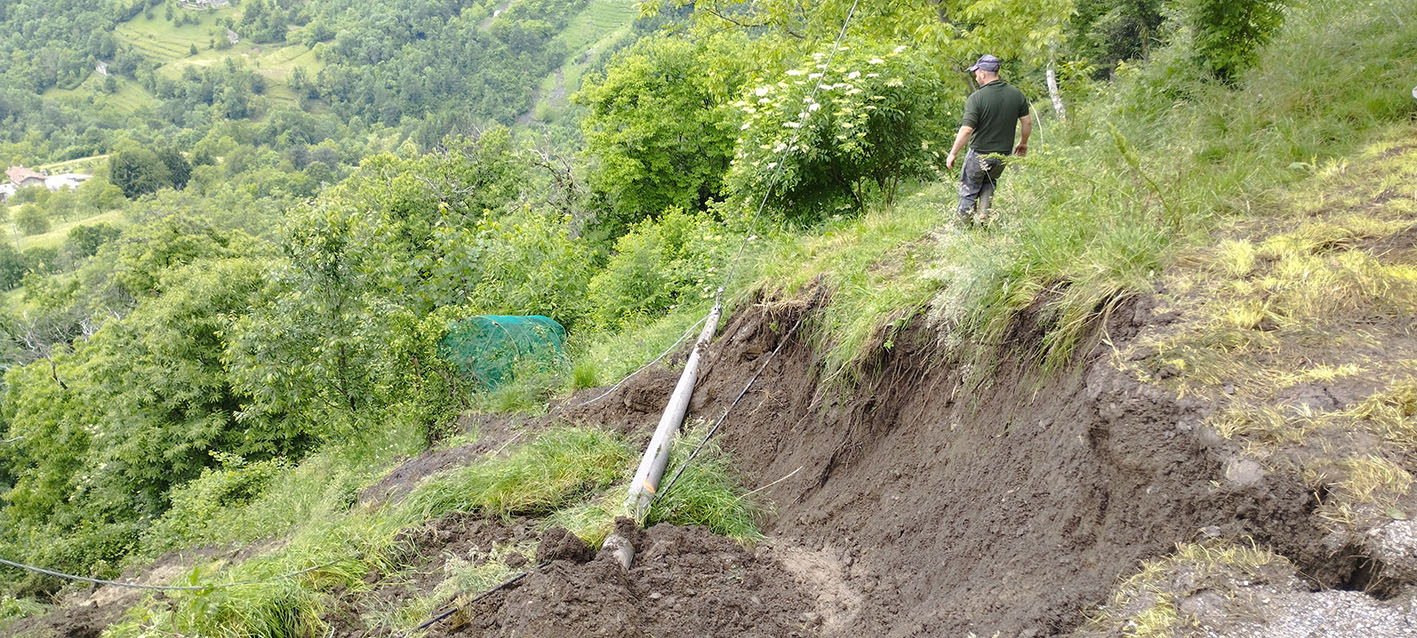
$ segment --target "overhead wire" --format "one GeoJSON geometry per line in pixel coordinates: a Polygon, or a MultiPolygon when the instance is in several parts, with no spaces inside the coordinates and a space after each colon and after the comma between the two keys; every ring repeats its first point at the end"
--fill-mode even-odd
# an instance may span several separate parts
{"type": "Polygon", "coordinates": [[[159,591],[186,591],[190,592],[205,591],[263,584],[291,578],[331,566],[339,561],[334,561],[270,578],[254,580],[193,586],[153,585],[87,577],[57,571],[0,558],[0,564],[23,570],[78,582],[140,590],[159,591]]]}
{"type": "Polygon", "coordinates": [[[695,447],[666,485],[655,494],[651,502],[663,498],[665,494],[670,492],[680,477],[705,446],[711,438],[721,427],[726,421],[730,413],[743,399],[771,362],[788,342],[804,320],[800,318],[780,339],[778,344],[765,360],[732,402],[724,410],[721,416],[707,432],[703,438],[695,447]]]}

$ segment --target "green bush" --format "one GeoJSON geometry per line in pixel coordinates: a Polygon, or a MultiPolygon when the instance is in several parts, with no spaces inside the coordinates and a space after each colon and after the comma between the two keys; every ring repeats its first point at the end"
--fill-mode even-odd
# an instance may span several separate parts
{"type": "Polygon", "coordinates": [[[1242,70],[1253,65],[1261,49],[1275,34],[1283,22],[1285,0],[1187,0],[1184,6],[1188,24],[1194,33],[1194,53],[1200,63],[1216,77],[1224,81],[1233,81],[1242,70]]]}
{"type": "MultiPolygon", "coordinates": [[[[586,289],[592,271],[594,255],[586,242],[580,241],[572,234],[572,218],[549,211],[527,211],[495,220],[485,221],[480,227],[476,243],[469,246],[475,253],[460,251],[462,256],[476,259],[475,271],[465,304],[480,314],[537,315],[549,316],[569,328],[576,327],[589,313],[586,289]]],[[[453,277],[452,273],[440,269],[438,276],[453,277]]],[[[459,263],[451,257],[444,260],[446,264],[459,263]]]]}
{"type": "Polygon", "coordinates": [[[212,456],[222,464],[219,468],[204,468],[199,477],[172,490],[171,495],[172,507],[144,533],[144,539],[162,539],[164,544],[178,539],[192,538],[223,510],[244,505],[259,497],[272,481],[288,469],[288,464],[283,457],[250,462],[238,455],[212,451],[212,456]]]}
{"type": "Polygon", "coordinates": [[[596,320],[603,326],[617,327],[640,322],[666,312],[677,305],[699,300],[712,295],[721,279],[719,272],[732,256],[736,238],[707,213],[688,213],[673,207],[656,220],[645,220],[615,242],[615,252],[604,269],[589,282],[590,296],[595,305],[596,320]]]}
{"type": "Polygon", "coordinates": [[[0,291],[8,291],[20,285],[28,268],[28,264],[22,253],[18,251],[8,242],[0,242],[0,291]]]}
{"type": "Polygon", "coordinates": [[[938,63],[901,46],[883,51],[857,43],[837,52],[828,70],[822,71],[830,52],[819,52],[772,80],[751,84],[737,106],[743,123],[727,185],[746,210],[756,210],[762,198],[792,221],[811,222],[838,211],[862,211],[873,194],[890,206],[902,181],[933,175],[939,149],[948,142],[945,128],[948,117],[938,63]],[[820,81],[820,93],[812,95],[820,81]]]}
{"type": "Polygon", "coordinates": [[[658,35],[643,39],[617,56],[603,77],[589,77],[574,100],[589,109],[582,123],[586,140],[586,153],[596,160],[588,179],[605,207],[601,222],[609,226],[611,235],[673,206],[695,211],[721,194],[723,178],[732,157],[736,123],[726,104],[746,79],[745,68],[751,45],[742,34],[729,32],[695,42],[683,37],[658,35]]]}

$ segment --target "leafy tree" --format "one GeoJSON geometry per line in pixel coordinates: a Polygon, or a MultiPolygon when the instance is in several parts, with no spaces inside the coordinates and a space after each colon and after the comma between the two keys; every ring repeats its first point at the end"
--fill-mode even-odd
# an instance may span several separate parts
{"type": "Polygon", "coordinates": [[[162,158],[146,147],[117,152],[109,158],[109,171],[110,179],[115,186],[119,187],[125,196],[131,199],[173,185],[171,171],[162,158]]]}
{"type": "Polygon", "coordinates": [[[12,544],[26,532],[43,528],[52,541],[26,550],[46,558],[46,564],[91,569],[96,561],[114,561],[132,549],[141,522],[159,514],[166,508],[167,491],[174,485],[197,476],[203,468],[216,465],[209,451],[221,451],[257,459],[299,453],[310,438],[272,422],[245,419],[238,427],[235,417],[246,397],[233,393],[225,373],[223,335],[235,317],[254,303],[264,283],[259,265],[243,258],[200,261],[165,271],[161,294],[143,299],[128,317],[108,322],[70,351],[60,348],[42,360],[11,370],[3,409],[10,418],[9,436],[23,437],[0,452],[18,468],[14,488],[6,494],[0,540],[12,544]]]}
{"type": "Polygon", "coordinates": [[[51,219],[56,218],[67,222],[78,210],[80,202],[76,192],[72,189],[62,188],[51,193],[43,207],[51,219]]]}
{"type": "Polygon", "coordinates": [[[850,46],[839,52],[829,70],[821,71],[828,52],[817,52],[774,82],[764,82],[750,88],[737,104],[744,121],[728,183],[751,210],[763,196],[791,219],[808,221],[841,209],[862,210],[871,187],[889,204],[901,180],[931,175],[938,150],[948,143],[948,132],[943,129],[946,113],[940,96],[944,91],[933,64],[902,46],[881,53],[864,46],[850,46]]]}
{"type": "Polygon", "coordinates": [[[79,185],[77,193],[82,204],[98,211],[106,211],[122,207],[125,201],[122,189],[112,184],[108,179],[101,176],[95,176],[79,185]]]}
{"type": "Polygon", "coordinates": [[[36,204],[31,203],[22,205],[15,214],[15,225],[23,235],[33,235],[45,233],[50,229],[51,223],[48,214],[36,204]]]}
{"type": "Polygon", "coordinates": [[[1228,82],[1234,80],[1239,72],[1253,63],[1260,48],[1277,32],[1283,21],[1284,0],[1188,0],[1185,6],[1187,20],[1193,31],[1195,54],[1203,66],[1217,78],[1228,82]]]}
{"type": "Polygon", "coordinates": [[[101,246],[118,238],[121,233],[120,229],[108,223],[102,223],[91,225],[78,225],[70,229],[63,246],[63,252],[75,259],[93,256],[101,246]]]}
{"type": "Polygon", "coordinates": [[[10,243],[0,242],[0,291],[7,291],[19,286],[25,274],[27,267],[24,257],[10,243]]]}
{"type": "Polygon", "coordinates": [[[447,140],[445,153],[408,159],[386,154],[368,158],[354,176],[323,192],[317,200],[292,212],[280,238],[281,266],[272,272],[271,302],[239,321],[233,332],[228,356],[239,388],[255,397],[250,415],[273,409],[304,422],[319,424],[328,436],[414,408],[430,415],[446,410],[457,395],[447,391],[456,380],[444,374],[435,351],[447,317],[437,317],[439,307],[464,304],[475,290],[462,285],[482,279],[459,266],[465,265],[510,288],[527,279],[489,265],[500,261],[536,266],[546,277],[514,288],[534,300],[563,289],[590,260],[564,261],[550,251],[533,252],[537,242],[523,243],[515,255],[494,255],[476,248],[487,244],[456,240],[485,231],[528,186],[525,165],[517,158],[506,129],[491,129],[475,141],[447,140]]]}
{"type": "Polygon", "coordinates": [[[1143,58],[1163,40],[1162,26],[1165,20],[1163,0],[1077,0],[1077,14],[1067,24],[1068,38],[1075,52],[1084,57],[1102,73],[1109,72],[1120,61],[1143,58]]]}
{"type": "Polygon", "coordinates": [[[604,200],[609,224],[619,229],[674,206],[695,210],[722,193],[722,180],[732,158],[736,127],[732,110],[726,106],[747,79],[742,51],[748,48],[743,37],[735,34],[697,43],[671,36],[655,36],[641,41],[618,56],[602,78],[588,79],[575,100],[590,110],[583,121],[587,151],[596,161],[589,178],[591,188],[604,200]]]}
{"type": "Polygon", "coordinates": [[[167,169],[172,187],[179,190],[185,188],[190,178],[192,166],[180,151],[173,148],[163,148],[156,152],[159,159],[167,169]]]}

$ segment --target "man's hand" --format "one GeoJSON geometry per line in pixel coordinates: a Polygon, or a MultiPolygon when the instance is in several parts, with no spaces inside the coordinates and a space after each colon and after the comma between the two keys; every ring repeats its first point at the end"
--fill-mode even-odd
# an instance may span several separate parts
{"type": "Polygon", "coordinates": [[[950,152],[947,157],[946,162],[947,169],[953,170],[955,161],[960,150],[964,148],[972,134],[974,129],[970,126],[962,126],[959,130],[950,152]]]}
{"type": "Polygon", "coordinates": [[[1019,144],[1014,148],[1014,155],[1021,157],[1026,156],[1027,150],[1027,145],[1032,129],[1032,119],[1030,115],[1024,115],[1020,120],[1021,135],[1019,144]]]}

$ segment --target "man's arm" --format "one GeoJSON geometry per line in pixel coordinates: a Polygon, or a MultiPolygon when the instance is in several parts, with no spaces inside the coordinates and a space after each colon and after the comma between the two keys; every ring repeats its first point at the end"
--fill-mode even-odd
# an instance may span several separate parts
{"type": "Polygon", "coordinates": [[[958,153],[968,141],[972,134],[974,128],[970,126],[962,126],[959,131],[955,140],[952,148],[946,159],[946,168],[952,170],[958,153]]]}
{"type": "Polygon", "coordinates": [[[1031,116],[1025,115],[1020,118],[1021,128],[1021,140],[1014,150],[1014,155],[1022,157],[1027,155],[1027,145],[1031,132],[1032,127],[1031,120],[1031,116]]]}

